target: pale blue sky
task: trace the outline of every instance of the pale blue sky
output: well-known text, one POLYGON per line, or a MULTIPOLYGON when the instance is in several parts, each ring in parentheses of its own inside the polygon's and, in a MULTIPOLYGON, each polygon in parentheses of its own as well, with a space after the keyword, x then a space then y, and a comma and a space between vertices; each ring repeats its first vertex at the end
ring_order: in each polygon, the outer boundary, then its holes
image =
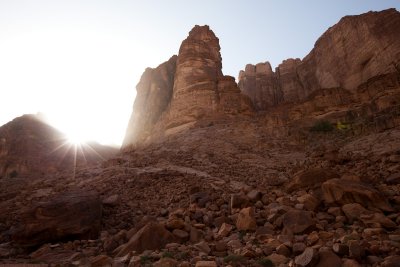
POLYGON ((319 36, 343 16, 359 14, 372 10, 377 11, 393 7, 400 11, 400 0, 374 1, 370 0, 302 1, 242 1, 212 0, 193 1, 185 0, 110 1, 67 0, 63 1, 51 0, 0 0, 0 125, 24 113, 45 112, 53 124, 70 135, 86 139, 94 139, 103 143, 121 143, 129 117, 135 94, 135 87, 145 67, 155 67, 177 53, 181 42, 195 24, 209 24, 220 40, 224 74, 237 77, 239 71, 247 64, 268 61, 275 67, 284 59, 292 57, 303 58, 311 49, 319 36))

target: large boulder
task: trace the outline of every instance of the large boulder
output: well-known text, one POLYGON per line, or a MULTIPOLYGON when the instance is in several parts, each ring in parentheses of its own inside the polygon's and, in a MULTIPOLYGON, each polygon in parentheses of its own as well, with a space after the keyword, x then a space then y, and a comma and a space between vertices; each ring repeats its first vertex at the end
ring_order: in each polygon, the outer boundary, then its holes
POLYGON ((315 221, 312 216, 312 212, 308 211, 298 210, 292 209, 284 214, 283 217, 282 222, 284 227, 283 232, 287 233, 296 234, 300 234, 310 229, 315 226, 315 221))
POLYGON ((97 193, 81 191, 71 191, 65 193, 59 194, 44 202, 37 203, 22 214, 20 226, 16 230, 12 237, 13 241, 18 244, 24 246, 37 246, 46 243, 63 241, 73 239, 96 239, 101 229, 102 203, 97 193))
POLYGON ((120 246, 114 252, 117 257, 121 257, 127 254, 132 251, 136 251, 137 253, 141 253, 146 250, 152 250, 161 249, 167 244, 176 241, 172 233, 165 229, 165 227, 161 224, 153 221, 149 221, 142 229, 140 229, 137 233, 133 235, 127 243, 120 246))
POLYGON ((367 208, 377 208, 383 211, 393 211, 392 207, 388 203, 385 199, 377 190, 370 186, 370 185, 355 181, 342 179, 331 179, 322 184, 323 198, 328 203, 335 203, 343 205, 351 203, 358 203, 367 208))
POLYGON ((288 192, 289 191, 295 191, 293 190, 312 188, 320 186, 322 183, 330 179, 339 177, 338 174, 328 169, 314 168, 312 169, 304 170, 296 173, 292 179, 289 183, 287 187, 288 192))

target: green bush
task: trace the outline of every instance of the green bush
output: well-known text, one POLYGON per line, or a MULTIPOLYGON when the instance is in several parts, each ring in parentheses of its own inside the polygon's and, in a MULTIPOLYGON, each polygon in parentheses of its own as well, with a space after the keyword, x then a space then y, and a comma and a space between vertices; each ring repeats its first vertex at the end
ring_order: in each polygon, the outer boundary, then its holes
POLYGON ((310 131, 317 132, 329 132, 334 130, 334 126, 328 121, 323 121, 317 121, 310 129, 310 131))

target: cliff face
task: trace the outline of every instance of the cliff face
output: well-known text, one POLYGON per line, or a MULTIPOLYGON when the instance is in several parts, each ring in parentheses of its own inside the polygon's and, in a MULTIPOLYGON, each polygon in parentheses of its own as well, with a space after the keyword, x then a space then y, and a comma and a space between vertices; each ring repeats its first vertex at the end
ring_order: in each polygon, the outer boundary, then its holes
MULTIPOLYGON (((398 32, 400 25, 400 13, 393 9, 379 12, 371 12, 357 16, 348 16, 343 18, 335 25, 326 31, 317 41, 313 49, 303 60, 297 59, 289 59, 282 62, 273 73, 270 69, 259 69, 254 83, 254 73, 252 65, 247 65, 244 71, 239 73, 239 85, 242 91, 252 99, 257 108, 262 110, 282 103, 293 103, 306 100, 316 90, 328 88, 341 88, 356 93, 358 87, 372 78, 381 75, 399 72, 400 60, 400 36, 398 32)), ((268 62, 264 64, 269 66, 268 62)))
POLYGON ((384 123, 379 122, 380 128, 398 124, 397 120, 389 116, 384 112, 395 112, 400 99, 399 89, 400 63, 400 36, 397 31, 400 27, 400 13, 393 8, 379 12, 370 12, 362 15, 345 17, 323 34, 317 41, 311 52, 303 59, 286 59, 273 71, 269 62, 253 65, 249 64, 239 74, 239 85, 231 76, 223 76, 219 40, 208 26, 195 26, 181 45, 178 55, 154 69, 147 69, 137 87, 137 95, 128 127, 123 147, 133 145, 156 138, 168 136, 192 127, 203 120, 221 118, 243 114, 251 115, 255 111, 268 111, 260 121, 276 131, 278 126, 286 129, 278 134, 290 134, 291 124, 309 127, 315 120, 326 119, 332 122, 341 121, 352 123, 359 121, 370 121, 374 123, 378 117, 387 117, 384 123))
POLYGON ((252 106, 248 98, 242 95, 233 77, 223 75, 219 41, 212 30, 207 26, 196 26, 189 32, 189 36, 181 44, 178 55, 154 69, 146 69, 137 87, 137 96, 135 101, 131 118, 128 125, 123 147, 131 145, 150 136, 156 127, 158 135, 168 134, 190 126, 201 119, 214 116, 244 113, 252 110, 252 106))
POLYGON ((146 69, 136 87, 137 93, 133 109, 123 144, 130 144, 144 136, 149 135, 154 125, 160 118, 163 113, 167 108, 170 102, 172 97, 176 67, 177 56, 173 56, 168 61, 163 63, 154 69, 150 68, 146 69))

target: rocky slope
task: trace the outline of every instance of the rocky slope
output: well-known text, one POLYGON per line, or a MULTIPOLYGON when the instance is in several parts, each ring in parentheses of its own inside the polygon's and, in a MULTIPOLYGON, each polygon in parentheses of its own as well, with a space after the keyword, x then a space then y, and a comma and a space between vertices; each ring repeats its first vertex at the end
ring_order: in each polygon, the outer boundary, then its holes
POLYGON ((110 147, 106 147, 99 144, 93 143, 76 147, 68 142, 66 136, 44 122, 37 115, 23 115, 0 127, 0 177, 22 177, 26 176, 30 177, 43 175, 60 171, 71 170, 77 165, 90 164, 101 161, 114 155, 118 151, 110 147))
MULTIPOLYGON (((255 80, 248 80, 255 90, 266 90, 247 97, 241 94, 233 79, 222 75, 218 40, 208 27, 196 26, 182 44, 179 55, 153 69, 147 69, 137 87, 138 94, 125 139, 125 148, 121 154, 99 165, 78 167, 73 178, 67 171, 30 180, 8 177, 0 179, 0 263, 38 263, 71 266, 193 266, 198 267, 231 266, 320 266, 397 266, 400 261, 400 138, 398 98, 400 85, 399 73, 382 69, 353 88, 338 86, 320 88, 321 84, 311 86, 309 91, 290 91, 293 102, 285 100, 285 92, 277 93, 283 80, 288 88, 297 88, 299 82, 297 72, 306 60, 287 60, 280 72, 280 81, 267 63, 246 68, 255 80)), ((345 18, 323 36, 341 36, 335 28, 349 34, 346 38, 355 38, 353 28, 372 20, 386 27, 396 23, 399 12, 390 10, 345 18)), ((318 61, 331 56, 322 50, 311 57, 318 61)), ((347 77, 338 75, 332 66, 335 79, 346 81, 347 77)), ((378 71, 381 63, 377 58, 372 61, 378 71)), ((392 58, 396 58, 396 46, 392 46, 392 58)), ((306 68, 312 74, 317 64, 306 68)))

